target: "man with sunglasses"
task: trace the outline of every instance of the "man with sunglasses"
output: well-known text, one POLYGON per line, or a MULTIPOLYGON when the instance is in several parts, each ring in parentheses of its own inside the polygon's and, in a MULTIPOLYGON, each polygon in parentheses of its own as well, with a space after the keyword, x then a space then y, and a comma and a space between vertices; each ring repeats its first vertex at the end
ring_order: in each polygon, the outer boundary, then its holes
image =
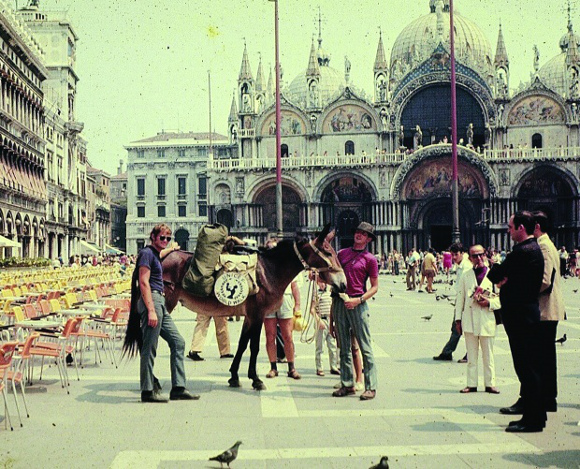
POLYGON ((194 400, 199 399, 199 395, 193 395, 185 388, 186 382, 184 363, 185 342, 166 308, 165 303, 161 258, 179 247, 177 243, 168 244, 171 240, 171 230, 168 225, 162 223, 155 226, 150 233, 151 244, 140 251, 136 265, 138 272, 140 295, 137 305, 137 309, 141 317, 141 326, 143 342, 140 357, 140 378, 141 402, 163 403, 168 400, 160 394, 160 386, 153 373, 154 361, 156 356, 158 341, 160 336, 168 343, 170 350, 171 375, 172 387, 170 394, 170 400, 194 400))

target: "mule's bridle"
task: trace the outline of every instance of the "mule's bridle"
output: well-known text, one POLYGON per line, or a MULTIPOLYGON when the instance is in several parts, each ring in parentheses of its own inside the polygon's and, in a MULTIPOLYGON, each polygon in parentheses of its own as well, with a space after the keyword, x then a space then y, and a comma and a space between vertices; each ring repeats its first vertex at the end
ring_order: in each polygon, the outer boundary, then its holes
POLYGON ((335 270, 332 265, 332 264, 315 245, 313 241, 311 241, 308 243, 313 250, 320 258, 326 262, 327 267, 319 268, 311 266, 305 261, 298 248, 296 242, 293 243, 293 247, 296 254, 299 260, 303 266, 305 270, 314 270, 318 272, 322 272, 335 270))

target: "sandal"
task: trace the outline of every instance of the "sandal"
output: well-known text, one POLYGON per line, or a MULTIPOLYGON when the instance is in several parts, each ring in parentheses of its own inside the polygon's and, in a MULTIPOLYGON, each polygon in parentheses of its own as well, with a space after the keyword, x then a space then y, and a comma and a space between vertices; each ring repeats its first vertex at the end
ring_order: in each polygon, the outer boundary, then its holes
POLYGON ((280 373, 276 370, 271 369, 266 375, 266 378, 273 378, 278 376, 279 374, 280 373))
POLYGON ((332 393, 333 398, 334 397, 344 397, 350 395, 354 395, 356 392, 354 388, 355 387, 345 387, 343 386, 337 390, 332 393))
POLYGON ((301 375, 295 370, 297 369, 293 369, 289 371, 288 370, 287 376, 296 380, 297 380, 301 379, 301 375))
POLYGON ((500 394, 500 391, 495 387, 485 387, 485 392, 493 394, 500 394))
POLYGON ((466 387, 459 392, 462 393, 468 393, 477 392, 477 387, 466 387))
POLYGON ((323 370, 317 370, 316 373, 317 376, 321 376, 321 377, 325 376, 325 374, 323 370))

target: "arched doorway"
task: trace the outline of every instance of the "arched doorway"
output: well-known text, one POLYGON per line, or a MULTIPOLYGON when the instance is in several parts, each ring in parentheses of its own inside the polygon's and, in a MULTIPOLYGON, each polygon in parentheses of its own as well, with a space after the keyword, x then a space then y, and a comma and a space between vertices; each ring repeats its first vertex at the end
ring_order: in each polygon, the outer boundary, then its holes
POLYGON ((185 229, 181 228, 175 232, 175 240, 179 245, 181 250, 187 251, 189 250, 188 246, 190 233, 185 229))
POLYGON ((517 191, 518 208, 524 210, 542 210, 547 214, 551 224, 554 228, 553 233, 555 244, 559 246, 564 245, 570 247, 577 245, 578 232, 575 206, 576 192, 568 176, 559 169, 551 166, 540 166, 531 171, 523 178, 517 191))
POLYGON ((360 223, 358 214, 355 211, 346 209, 340 212, 338 216, 337 227, 337 233, 339 241, 339 248, 342 249, 353 245, 354 239, 354 231, 359 224, 360 223))
POLYGON ((229 230, 232 228, 233 224, 233 217, 232 212, 228 209, 219 209, 216 215, 217 221, 217 222, 226 226, 229 230))
MULTIPOLYGON (((282 192, 282 197, 283 231, 289 233, 295 233, 301 225, 301 212, 302 200, 296 190, 286 185, 283 185, 282 192)), ((277 231, 276 204, 276 187, 273 185, 265 188, 255 196, 254 203, 260 205, 262 209, 263 227, 265 227, 270 231, 277 231)))

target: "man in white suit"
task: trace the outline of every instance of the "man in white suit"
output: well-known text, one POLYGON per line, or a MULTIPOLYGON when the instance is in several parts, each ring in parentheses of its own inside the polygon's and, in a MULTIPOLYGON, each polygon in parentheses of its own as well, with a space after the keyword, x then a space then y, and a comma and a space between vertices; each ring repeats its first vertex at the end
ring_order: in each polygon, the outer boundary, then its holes
POLYGON ((493 349, 494 340, 496 332, 496 322, 494 311, 501 308, 499 297, 493 291, 493 285, 487 278, 487 273, 489 269, 486 265, 486 256, 484 248, 480 245, 474 245, 469 250, 469 257, 474 267, 463 274, 459 282, 455 313, 457 330, 464 333, 466 343, 468 360, 467 371, 467 387, 459 392, 464 393, 477 392, 478 380, 478 366, 479 348, 482 352, 485 391, 494 394, 500 394, 495 385, 495 375, 493 349))

